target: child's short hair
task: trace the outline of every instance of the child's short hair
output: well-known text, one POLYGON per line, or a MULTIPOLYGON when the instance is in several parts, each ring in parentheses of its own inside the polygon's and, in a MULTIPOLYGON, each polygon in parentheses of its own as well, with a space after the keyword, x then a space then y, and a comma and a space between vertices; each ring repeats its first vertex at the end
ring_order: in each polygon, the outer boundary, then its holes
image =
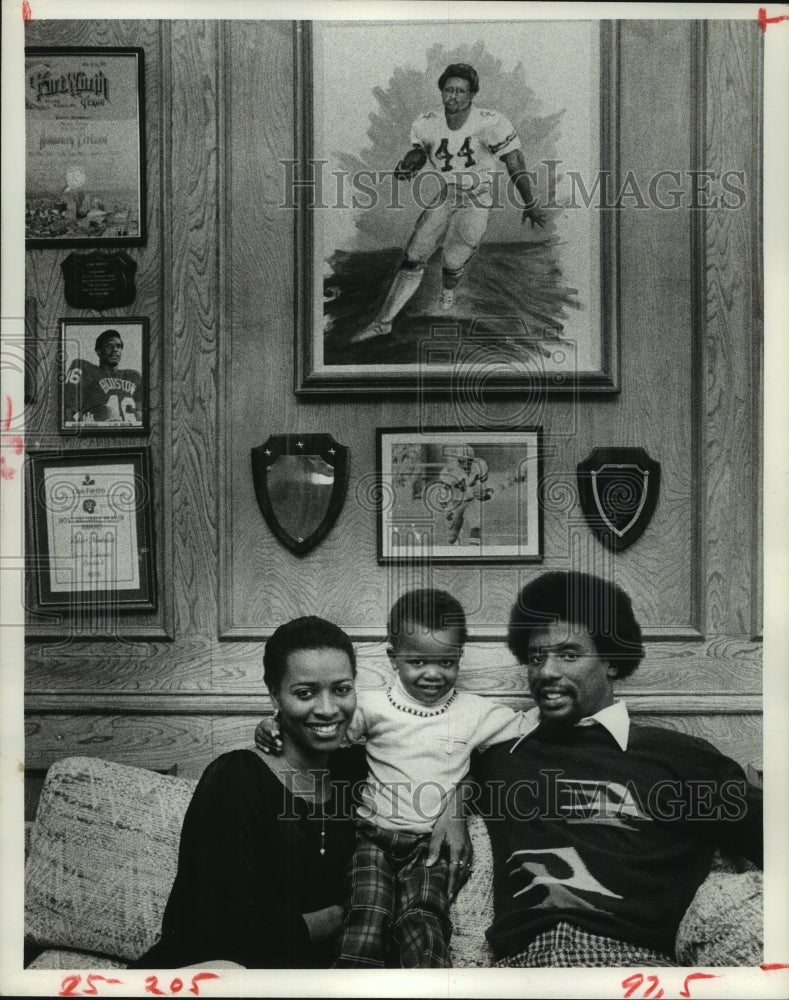
POLYGON ((411 634, 415 627, 432 632, 455 629, 459 631, 461 645, 465 645, 468 635, 465 611, 459 601, 446 591, 433 588, 426 588, 408 591, 399 598, 392 607, 387 621, 387 638, 390 645, 395 645, 400 636, 411 634))

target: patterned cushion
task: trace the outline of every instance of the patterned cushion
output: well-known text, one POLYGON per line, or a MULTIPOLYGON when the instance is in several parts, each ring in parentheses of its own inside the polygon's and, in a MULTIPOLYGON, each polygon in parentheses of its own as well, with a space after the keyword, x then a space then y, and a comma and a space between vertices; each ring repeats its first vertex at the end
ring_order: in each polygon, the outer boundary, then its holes
POLYGON ((55 764, 49 769, 37 810, 25 872, 25 934, 40 946, 91 952, 133 961, 154 943, 160 930, 161 918, 175 874, 181 825, 196 782, 92 758, 70 757, 55 764))
POLYGON ((717 870, 711 873, 697 891, 680 924, 676 940, 677 959, 683 966, 759 966, 763 960, 763 875, 761 871, 753 870, 738 874, 717 870))
POLYGON ((450 944, 450 956, 455 967, 489 967, 493 961, 493 953, 485 937, 485 931, 493 921, 493 863, 490 841, 483 819, 472 815, 469 819, 469 831, 474 848, 473 873, 466 885, 459 893, 451 910, 453 932, 450 944))
POLYGON ((126 968, 126 964, 103 955, 96 955, 83 952, 60 949, 48 949, 40 954, 28 965, 27 969, 49 970, 120 969, 126 968))

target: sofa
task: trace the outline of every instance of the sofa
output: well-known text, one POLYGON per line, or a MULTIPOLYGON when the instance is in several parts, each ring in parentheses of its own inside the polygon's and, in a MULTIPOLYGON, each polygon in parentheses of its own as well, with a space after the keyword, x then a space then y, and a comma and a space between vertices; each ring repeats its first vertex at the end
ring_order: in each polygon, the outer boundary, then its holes
MULTIPOLYGON (((156 941, 163 912, 176 871, 180 828, 197 781, 93 758, 68 757, 49 767, 33 822, 26 833, 25 900, 26 968, 39 969, 123 968, 146 951, 156 941)), ((680 927, 676 942, 678 963, 684 966, 756 966, 763 960, 762 872, 719 856, 712 872, 697 893, 680 927)), ((474 816, 469 824, 475 852, 475 873, 452 906, 452 956, 455 967, 486 967, 493 959, 483 933, 492 920, 492 857, 484 823, 474 816)))

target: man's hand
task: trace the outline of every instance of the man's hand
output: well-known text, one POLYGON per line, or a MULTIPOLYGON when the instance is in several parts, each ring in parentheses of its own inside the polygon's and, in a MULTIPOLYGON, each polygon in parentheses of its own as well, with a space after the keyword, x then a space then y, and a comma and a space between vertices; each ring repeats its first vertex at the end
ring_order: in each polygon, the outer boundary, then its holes
POLYGON ((254 736, 256 747, 266 753, 272 753, 278 756, 282 750, 282 742, 279 736, 279 729, 277 724, 273 717, 262 719, 257 725, 254 736))
POLYGON ((453 901, 472 873, 473 848, 468 831, 467 821, 458 808, 456 791, 448 797, 447 805, 436 821, 431 838, 428 853, 425 862, 426 866, 432 866, 439 858, 443 850, 449 857, 448 899, 453 901))
POLYGON ((529 219, 533 228, 537 226, 544 228, 546 217, 545 213, 535 206, 523 209, 521 224, 524 224, 529 219))
POLYGON ((521 224, 525 224, 526 220, 530 220, 532 227, 537 226, 543 228, 546 221, 546 215, 540 209, 535 198, 532 185, 533 177, 527 172, 523 155, 521 148, 509 152, 500 157, 505 164, 509 174, 516 187, 525 207, 522 212, 521 224))
POLYGON ((408 151, 395 168, 394 175, 397 180, 410 180, 424 166, 427 161, 427 156, 422 148, 418 146, 414 146, 411 150, 408 151))

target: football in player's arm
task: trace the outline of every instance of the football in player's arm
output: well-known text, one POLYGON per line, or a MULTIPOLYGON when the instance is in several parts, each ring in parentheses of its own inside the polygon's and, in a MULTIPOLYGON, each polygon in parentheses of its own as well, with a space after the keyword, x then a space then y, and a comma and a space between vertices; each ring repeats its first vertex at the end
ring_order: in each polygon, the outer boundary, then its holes
MULTIPOLYGON (((531 181, 521 149, 517 148, 503 153, 499 158, 504 164, 524 204, 521 219, 522 224, 528 219, 532 226, 545 227, 546 214, 540 209, 534 196, 531 181)), ((397 180, 412 180, 428 161, 428 154, 421 145, 415 144, 396 165, 394 175, 397 180)))

